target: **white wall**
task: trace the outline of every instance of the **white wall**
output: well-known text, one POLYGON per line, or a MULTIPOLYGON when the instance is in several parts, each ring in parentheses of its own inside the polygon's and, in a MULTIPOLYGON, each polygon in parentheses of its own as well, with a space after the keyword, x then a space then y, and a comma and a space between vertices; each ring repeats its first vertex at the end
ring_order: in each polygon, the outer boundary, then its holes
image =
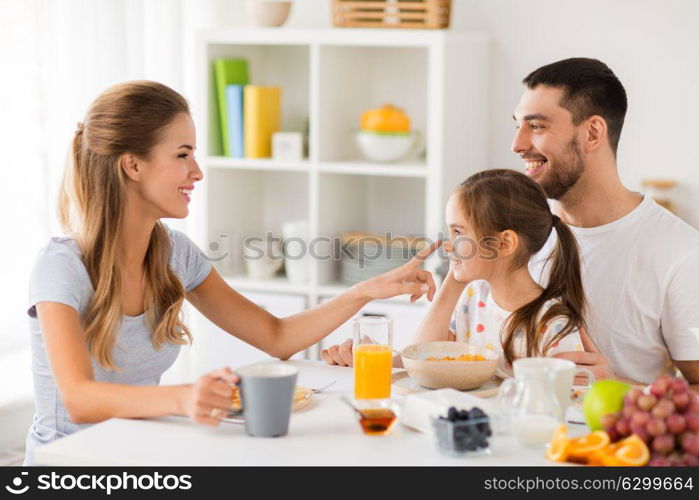
MULTIPOLYGON (((643 178, 672 178, 680 183, 674 195, 679 215, 699 228, 699 150, 693 144, 699 132, 699 0, 453 0, 452 29, 475 29, 487 31, 493 36, 490 140, 491 166, 517 168, 522 164, 509 148, 514 132, 512 114, 523 88, 520 82, 529 72, 544 64, 570 57, 595 57, 608 64, 624 84, 629 98, 629 109, 620 143, 618 160, 621 178, 630 188, 639 190, 643 178)), ((331 27, 330 0, 296 0, 287 27, 331 27)), ((245 0, 211 0, 220 13, 218 22, 232 26, 246 24, 245 0)))
POLYGON ((699 228, 699 150, 695 145, 699 131, 699 2, 692 0, 588 0, 581 2, 554 0, 456 0, 453 28, 484 29, 493 35, 492 88, 491 156, 494 166, 518 166, 518 160, 509 150, 514 130, 511 116, 522 90, 521 79, 537 67, 567 57, 595 57, 608 64, 624 84, 629 100, 629 107, 618 153, 620 176, 630 188, 640 189, 640 179, 658 177, 676 179, 679 184, 676 194, 679 215, 699 228))

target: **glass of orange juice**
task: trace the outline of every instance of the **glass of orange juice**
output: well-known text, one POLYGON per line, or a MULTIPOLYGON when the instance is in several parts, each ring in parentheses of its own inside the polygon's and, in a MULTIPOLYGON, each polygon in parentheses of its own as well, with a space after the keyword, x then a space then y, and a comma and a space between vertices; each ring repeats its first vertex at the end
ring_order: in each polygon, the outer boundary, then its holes
POLYGON ((356 399, 385 399, 390 398, 392 365, 392 339, 393 335, 392 322, 390 318, 375 316, 366 316, 355 319, 354 324, 353 354, 354 374, 354 394, 356 399))

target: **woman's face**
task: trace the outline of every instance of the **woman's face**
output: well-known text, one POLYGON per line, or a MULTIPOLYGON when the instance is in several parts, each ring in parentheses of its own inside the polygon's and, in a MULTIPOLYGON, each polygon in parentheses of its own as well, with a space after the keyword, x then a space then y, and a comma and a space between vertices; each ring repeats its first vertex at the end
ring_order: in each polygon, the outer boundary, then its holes
POLYGON ((198 165, 194 155, 196 148, 195 128, 191 117, 185 113, 180 113, 164 130, 162 139, 152 150, 147 160, 137 160, 141 168, 141 179, 137 186, 137 192, 149 211, 157 218, 185 218, 189 212, 188 205, 191 199, 194 184, 203 178, 203 174, 198 165))
POLYGON ((488 279, 492 274, 497 254, 494 243, 487 238, 478 238, 473 228, 467 219, 460 203, 458 194, 454 193, 449 198, 446 209, 446 221, 449 228, 449 241, 444 244, 445 251, 449 253, 451 263, 450 265, 455 279, 460 282, 469 282, 479 279, 488 279))

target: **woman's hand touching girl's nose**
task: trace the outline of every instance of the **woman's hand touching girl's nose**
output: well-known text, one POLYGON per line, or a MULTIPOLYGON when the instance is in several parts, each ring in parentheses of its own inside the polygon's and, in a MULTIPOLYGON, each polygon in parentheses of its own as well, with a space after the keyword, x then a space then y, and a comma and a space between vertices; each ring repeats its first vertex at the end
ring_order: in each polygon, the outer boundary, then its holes
POLYGON ((426 294, 429 301, 433 299, 436 289, 431 273, 420 268, 425 259, 441 246, 443 240, 437 240, 428 247, 420 251, 407 263, 395 269, 355 285, 361 291, 362 295, 368 297, 372 300, 389 298, 399 295, 410 294, 410 301, 414 302, 426 294))
MULTIPOLYGON (((441 246, 443 240, 438 240, 418 253, 408 262, 400 267, 355 285, 360 294, 373 300, 389 298, 398 295, 411 294, 410 302, 414 302, 425 294, 431 302, 436 292, 436 287, 430 272, 420 269, 423 261, 441 246)), ((321 358, 328 364, 336 364, 342 366, 352 366, 352 339, 348 339, 340 345, 333 345, 321 351, 321 358)))

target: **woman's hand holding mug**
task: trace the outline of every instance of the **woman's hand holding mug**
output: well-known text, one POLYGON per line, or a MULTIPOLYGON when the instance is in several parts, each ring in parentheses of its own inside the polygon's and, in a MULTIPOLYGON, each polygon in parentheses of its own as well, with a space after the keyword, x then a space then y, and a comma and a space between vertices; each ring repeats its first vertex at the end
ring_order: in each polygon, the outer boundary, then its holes
POLYGON ((233 396, 233 385, 237 383, 239 379, 230 368, 224 367, 201 376, 194 384, 183 386, 185 390, 181 403, 181 412, 196 422, 211 426, 217 426, 221 418, 225 417, 227 410, 231 407, 233 396))

